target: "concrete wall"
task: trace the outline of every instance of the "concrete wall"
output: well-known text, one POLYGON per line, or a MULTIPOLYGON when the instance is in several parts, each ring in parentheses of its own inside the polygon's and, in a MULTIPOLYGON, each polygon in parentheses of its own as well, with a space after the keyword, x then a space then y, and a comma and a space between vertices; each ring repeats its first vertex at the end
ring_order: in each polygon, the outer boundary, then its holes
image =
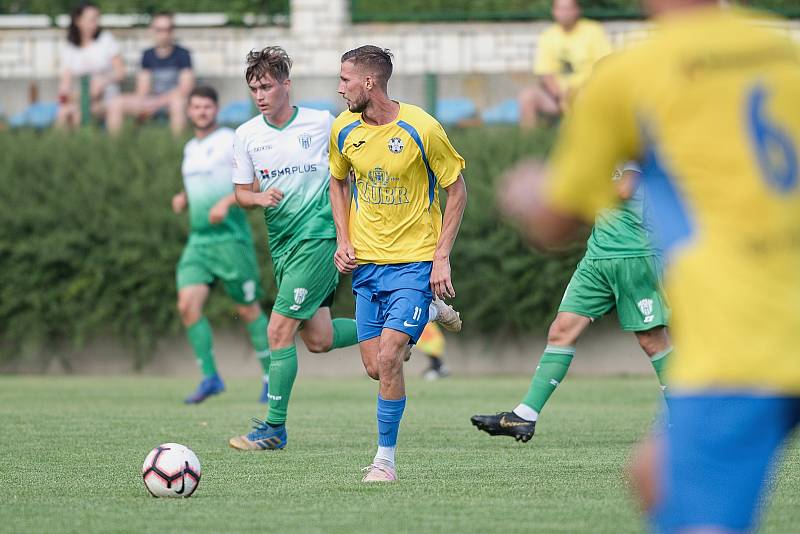
MULTIPOLYGON (((244 55, 251 49, 271 44, 281 45, 295 58, 294 77, 298 99, 326 99, 339 103, 335 92, 340 54, 361 44, 376 44, 394 50, 396 63, 392 91, 397 98, 418 102, 423 100, 422 75, 427 72, 443 75, 439 90, 442 96, 470 96, 480 105, 488 105, 516 95, 517 89, 531 81, 530 73, 538 36, 548 23, 351 24, 348 10, 349 0, 293 0, 290 27, 225 28, 177 28, 179 42, 192 50, 197 73, 201 79, 214 82, 221 91, 223 102, 244 98, 246 94, 242 81, 244 55)), ((7 114, 17 111, 27 104, 29 84, 34 80, 40 88, 40 98, 51 101, 55 96, 55 81, 59 72, 59 50, 66 30, 47 28, 26 28, 0 31, 0 103, 7 114)), ((122 45, 124 58, 132 75, 138 66, 142 50, 151 45, 147 28, 109 28, 122 45)), ((646 22, 607 22, 606 27, 616 46, 643 38, 649 29, 646 22)), ((782 24, 781 28, 800 39, 800 21, 782 24)))
MULTIPOLYGON (((516 340, 486 338, 482 339, 470 339, 460 335, 447 334, 446 364, 456 376, 509 375, 531 376, 547 340, 543 334, 516 340)), ((633 335, 619 331, 615 318, 609 316, 590 328, 578 345, 578 351, 571 370, 572 374, 597 375, 651 374, 652 370, 633 335)), ((71 365, 68 371, 59 360, 59 354, 49 354, 45 360, 33 359, 0 366, 0 373, 33 373, 62 374, 66 372, 95 375, 125 374, 133 371, 130 354, 114 340, 94 341, 78 352, 60 354, 69 358, 71 365)), ((227 377, 259 377, 260 369, 243 328, 241 331, 215 331, 215 351, 220 372, 227 377)), ((301 376, 365 376, 359 354, 355 347, 333 351, 328 354, 309 354, 298 339, 298 350, 301 376)), ((182 336, 162 341, 142 372, 147 375, 197 376, 197 369, 188 342, 182 336)), ((419 376, 427 366, 427 358, 415 349, 412 358, 406 365, 406 373, 419 376)))

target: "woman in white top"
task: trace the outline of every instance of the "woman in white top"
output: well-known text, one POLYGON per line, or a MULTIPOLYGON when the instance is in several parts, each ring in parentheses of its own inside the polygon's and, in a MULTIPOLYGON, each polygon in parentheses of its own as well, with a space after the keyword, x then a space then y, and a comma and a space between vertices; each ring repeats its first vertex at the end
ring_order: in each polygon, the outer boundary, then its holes
POLYGON ((96 5, 90 2, 84 2, 73 10, 65 44, 61 56, 62 73, 58 91, 60 106, 57 121, 58 126, 77 127, 81 122, 80 79, 87 75, 89 79, 90 112, 93 116, 104 117, 107 103, 120 92, 120 82, 125 78, 125 69, 118 44, 109 31, 102 30, 99 25, 100 11, 96 5))

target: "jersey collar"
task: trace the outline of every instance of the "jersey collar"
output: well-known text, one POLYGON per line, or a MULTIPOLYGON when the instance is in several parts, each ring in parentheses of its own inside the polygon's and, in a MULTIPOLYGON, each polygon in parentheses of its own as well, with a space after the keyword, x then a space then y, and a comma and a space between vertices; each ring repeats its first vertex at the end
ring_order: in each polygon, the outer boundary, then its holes
POLYGON ((299 112, 299 108, 297 106, 293 106, 294 112, 288 121, 281 127, 272 124, 267 120, 266 116, 262 115, 263 120, 265 124, 269 127, 278 131, 283 131, 289 126, 290 126, 297 116, 299 112))

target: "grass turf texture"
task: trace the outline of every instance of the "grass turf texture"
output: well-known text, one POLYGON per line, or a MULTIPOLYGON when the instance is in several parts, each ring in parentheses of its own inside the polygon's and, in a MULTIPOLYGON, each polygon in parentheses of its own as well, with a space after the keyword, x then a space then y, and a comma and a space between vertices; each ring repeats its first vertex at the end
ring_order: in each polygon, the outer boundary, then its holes
MULTIPOLYGON (((360 468, 370 463, 375 444, 375 384, 365 379, 299 379, 293 394, 288 423, 289 445, 285 451, 244 453, 227 448, 227 437, 247 431, 250 416, 264 417, 263 409, 255 402, 259 389, 258 379, 227 382, 228 391, 196 407, 180 403, 195 382, 169 378, 74 378, 0 377, 0 532, 274 531, 279 532, 637 532, 645 530, 629 497, 621 472, 630 448, 652 421, 659 400, 654 378, 602 379, 571 378, 561 387, 545 411, 532 441, 523 445, 505 437, 489 437, 470 426, 469 415, 512 408, 527 386, 528 379, 450 379, 436 383, 409 380, 409 402, 401 428, 398 455, 400 482, 391 486, 360 484, 360 468), (198 454, 204 470, 200 486, 191 499, 153 499, 145 490, 139 473, 143 459, 152 446, 171 441, 186 444, 198 454)), ((790 532, 800 519, 800 455, 795 447, 787 455, 763 532, 790 532)))

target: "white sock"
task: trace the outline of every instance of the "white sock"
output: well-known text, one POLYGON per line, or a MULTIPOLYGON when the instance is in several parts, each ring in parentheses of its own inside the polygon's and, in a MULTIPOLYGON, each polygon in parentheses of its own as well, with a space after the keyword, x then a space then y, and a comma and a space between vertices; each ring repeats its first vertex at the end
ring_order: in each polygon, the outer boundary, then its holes
POLYGON ((529 421, 536 421, 538 417, 538 412, 532 408, 524 404, 519 404, 513 411, 513 413, 522 418, 529 421))
POLYGON ((438 308, 432 304, 430 304, 429 307, 429 317, 428 322, 435 322, 438 317, 438 308))
POLYGON ((396 446, 390 447, 386 447, 378 446, 378 449, 373 461, 373 463, 380 462, 387 464, 394 467, 395 461, 395 456, 396 446))

